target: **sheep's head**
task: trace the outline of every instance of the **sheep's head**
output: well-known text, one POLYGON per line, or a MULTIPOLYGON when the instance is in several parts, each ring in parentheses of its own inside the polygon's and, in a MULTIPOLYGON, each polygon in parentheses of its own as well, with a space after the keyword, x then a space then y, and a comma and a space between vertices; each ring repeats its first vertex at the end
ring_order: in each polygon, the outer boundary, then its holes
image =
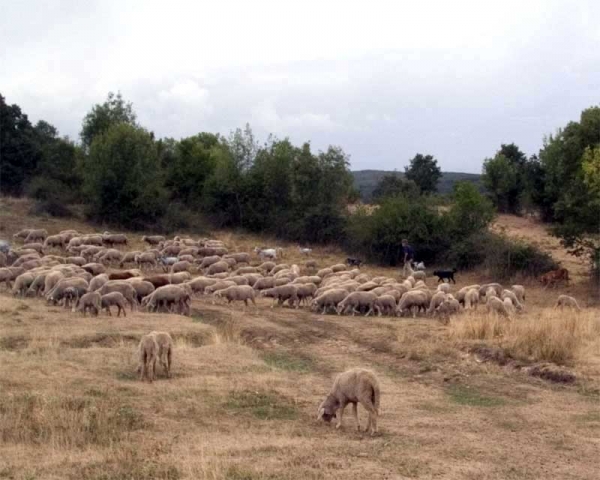
POLYGON ((330 395, 321 403, 321 404, 318 410, 318 415, 317 420, 322 420, 328 423, 336 416, 336 413, 340 406, 340 403, 338 399, 330 395))

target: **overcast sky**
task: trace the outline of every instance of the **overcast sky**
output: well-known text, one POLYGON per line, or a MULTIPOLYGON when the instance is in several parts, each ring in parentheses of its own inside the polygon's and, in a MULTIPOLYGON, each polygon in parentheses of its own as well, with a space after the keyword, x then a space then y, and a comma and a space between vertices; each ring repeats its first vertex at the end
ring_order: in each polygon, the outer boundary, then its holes
POLYGON ((416 152, 434 154, 445 171, 480 172, 483 158, 493 155, 502 143, 516 142, 528 155, 538 152, 544 136, 578 117, 583 108, 600 104, 600 1, 507 0, 501 2, 475 1, 268 1, 250 0, 228 1, 52 1, 0 0, 0 91, 10 103, 18 103, 33 122, 43 118, 58 127, 61 133, 77 139, 82 118, 94 103, 102 102, 109 91, 119 91, 133 104, 140 123, 160 137, 182 137, 205 131, 225 133, 249 123, 261 141, 270 133, 289 138, 296 144, 309 140, 316 150, 339 144, 350 155, 353 169, 402 169, 416 152))

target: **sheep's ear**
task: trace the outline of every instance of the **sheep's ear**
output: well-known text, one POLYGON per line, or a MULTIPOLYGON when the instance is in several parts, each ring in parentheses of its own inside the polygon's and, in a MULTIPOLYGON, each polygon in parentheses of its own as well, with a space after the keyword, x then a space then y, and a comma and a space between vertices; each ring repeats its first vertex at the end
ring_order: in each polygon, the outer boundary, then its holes
POLYGON ((325 410, 322 406, 321 408, 319 408, 317 420, 321 420, 322 419, 325 412, 325 410))

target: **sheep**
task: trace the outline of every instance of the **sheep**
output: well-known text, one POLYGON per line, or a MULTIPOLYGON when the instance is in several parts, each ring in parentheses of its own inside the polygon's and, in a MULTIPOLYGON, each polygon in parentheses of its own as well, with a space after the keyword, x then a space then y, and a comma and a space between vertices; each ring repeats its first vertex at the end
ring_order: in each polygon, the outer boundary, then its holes
POLYGON ((131 310, 133 313, 136 303, 137 305, 137 295, 136 291, 133 286, 129 282, 122 280, 110 280, 103 285, 97 290, 103 296, 109 293, 116 292, 120 292, 124 297, 130 305, 131 310))
POLYGON ((427 314, 432 314, 437 307, 446 299, 446 295, 445 293, 441 291, 437 291, 432 297, 430 301, 429 307, 427 310, 427 314))
POLYGON ((336 264, 330 267, 333 273, 342 272, 340 271, 345 271, 347 267, 345 264, 339 263, 341 264, 336 264))
POLYGON ((261 259, 263 261, 266 259, 270 259, 272 260, 277 259, 277 253, 276 249, 271 248, 269 249, 262 249, 258 247, 255 247, 254 251, 261 259))
POLYGON ((228 271, 229 270, 229 266, 226 262, 222 261, 219 261, 209 266, 206 272, 209 275, 211 275, 219 273, 224 273, 228 271))
POLYGON ((109 316, 113 316, 109 307, 115 305, 118 307, 118 312, 117 317, 120 317, 121 310, 126 318, 126 300, 122 293, 116 291, 106 294, 102 295, 101 300, 101 305, 102 309, 106 310, 109 316))
POLYGON ((161 256, 165 257, 172 256, 177 256, 182 249, 183 248, 177 245, 169 245, 167 246, 161 250, 161 256))
POLYGON ((64 248, 65 240, 63 236, 59 234, 57 235, 52 235, 47 237, 44 242, 43 247, 45 249, 54 248, 52 247, 64 248))
POLYGON ((259 279, 254 283, 253 288, 258 291, 267 289, 272 288, 274 288, 275 284, 275 278, 273 277, 267 277, 259 279))
POLYGON ((157 268, 157 255, 153 252, 144 252, 139 254, 134 257, 135 261, 139 269, 150 268, 157 268))
POLYGON ((393 295, 385 294, 378 297, 375 302, 375 309, 378 313, 378 316, 385 315, 395 315, 397 304, 397 300, 393 295))
POLYGON ((275 281, 275 287, 283 286, 288 284, 291 282, 291 278, 287 277, 282 277, 280 278, 276 278, 275 281))
POLYGON ((0 268, 6 266, 8 261, 6 254, 0 251, 0 268))
POLYGON ((470 285, 462 288, 456 293, 456 297, 459 302, 464 303, 465 294, 470 290, 473 289, 477 289, 479 296, 479 291, 480 285, 475 284, 477 285, 470 285))
POLYGON ((350 307, 352 310, 352 316, 356 313, 360 313, 360 308, 368 307, 365 317, 374 312, 375 304, 377 296, 371 292, 361 291, 357 291, 348 294, 347 297, 340 302, 337 307, 337 311, 338 315, 346 312, 350 307))
POLYGON ((66 258, 66 263, 76 265, 82 267, 88 262, 82 257, 80 256, 71 256, 66 258))
POLYGON ((488 287, 486 291, 485 292, 485 296, 486 302, 489 301, 490 298, 496 298, 498 297, 496 289, 492 287, 488 287))
POLYGON ((208 294, 212 294, 217 291, 220 290, 233 286, 237 285, 235 282, 227 280, 220 280, 222 281, 217 281, 211 285, 205 287, 204 289, 204 293, 208 294))
POLYGON ((560 295, 558 298, 556 303, 554 307, 556 309, 560 307, 561 309, 565 307, 573 308, 574 309, 578 311, 582 310, 577 301, 574 297, 566 295, 560 295))
POLYGON ((38 259, 33 259, 35 260, 29 260, 22 263, 19 265, 25 270, 31 270, 39 267, 43 265, 42 261, 38 259))
POLYGON ((475 288, 470 288, 464 295, 464 305, 465 309, 470 309, 472 308, 476 310, 479 302, 479 291, 475 288))
POLYGON ((42 254, 43 252, 44 245, 41 243, 29 243, 31 244, 27 244, 23 245, 22 249, 35 250, 38 254, 42 254))
POLYGON ((138 372, 140 375, 140 379, 142 382, 145 378, 151 383, 153 382, 155 373, 155 365, 158 354, 159 348, 158 344, 154 335, 149 334, 142 337, 138 349, 139 361, 138 372))
POLYGON ((134 277, 127 280, 133 287, 136 293, 136 298, 139 304, 143 299, 143 298, 151 294, 155 289, 154 285, 150 282, 144 281, 137 277, 134 277))
POLYGON ((512 285, 512 287, 511 288, 520 303, 524 303, 525 299, 525 290, 524 286, 520 285, 512 285))
POLYGON ((371 281, 369 282, 364 283, 357 287, 356 291, 369 291, 374 289, 378 287, 379 285, 378 283, 371 281))
POLYGON ((120 264, 123 258, 123 253, 118 250, 114 249, 109 249, 101 255, 98 259, 99 263, 101 263, 105 265, 115 263, 120 264))
POLYGON ((509 315, 512 315, 516 313, 516 309, 511 298, 506 296, 503 300, 504 305, 509 315))
POLYGON ((522 304, 519 301, 515 293, 509 290, 503 290, 503 291, 500 297, 503 301, 505 298, 509 298, 514 307, 519 311, 522 311, 524 308, 522 304))
POLYGON ((275 304, 275 301, 277 301, 278 306, 282 306, 286 300, 291 308, 295 306, 298 299, 297 290, 297 286, 293 285, 282 285, 284 286, 275 287, 271 289, 263 290, 260 294, 265 297, 270 297, 274 299, 273 305, 270 307, 273 308, 275 304))
POLYGON ((43 291, 45 283, 46 276, 51 272, 48 271, 43 271, 35 274, 35 277, 25 294, 25 296, 30 297, 34 297, 40 295, 43 291))
POLYGON ((188 261, 179 261, 172 265, 171 269, 171 273, 175 273, 187 271, 191 271, 192 264, 188 261))
POLYGON ((21 267, 5 267, 0 269, 0 283, 4 282, 7 290, 12 289, 12 281, 16 279, 17 277, 25 272, 25 269, 21 267))
POLYGON ((165 237, 163 236, 157 235, 154 235, 150 236, 144 236, 142 237, 142 241, 147 243, 152 246, 160 244, 160 243, 165 241, 165 237))
POLYGON ((238 252, 240 253, 236 253, 228 254, 226 257, 235 259, 237 263, 243 263, 250 264, 251 260, 251 257, 249 253, 243 252, 238 252))
POLYGON ((13 239, 15 240, 19 239, 24 240, 32 231, 32 229, 23 229, 13 235, 13 239))
POLYGON ((194 255, 186 254, 181 255, 181 253, 178 257, 178 259, 181 263, 181 261, 189 262, 190 264, 194 263, 195 259, 194 255))
POLYGON ((168 285, 170 284, 169 279, 167 275, 157 275, 155 276, 147 277, 143 277, 142 280, 145 281, 152 283, 155 288, 158 288, 162 286, 168 285))
POLYGON ((357 430, 360 431, 360 426, 357 408, 358 402, 368 411, 368 420, 365 431, 370 431, 373 436, 377 431, 377 419, 379 412, 381 395, 379 383, 373 372, 364 369, 356 368, 342 373, 337 376, 329 393, 323 402, 319 406, 317 419, 330 422, 333 417, 337 417, 336 429, 341 429, 344 410, 348 403, 351 403, 357 430))
POLYGON ((177 272, 179 273, 174 273, 169 275, 169 279, 170 283, 176 285, 184 283, 190 280, 191 280, 191 274, 188 272, 177 272))
POLYGON ((421 280, 425 281, 426 279, 426 275, 425 271, 415 271, 410 264, 408 261, 407 266, 407 270, 409 274, 409 276, 411 276, 416 280, 421 280))
POLYGON ((31 253, 33 254, 26 254, 21 256, 14 261, 11 266, 17 268, 15 267, 20 267, 25 263, 31 260, 39 260, 40 256, 36 253, 31 253))
POLYGON ((187 314, 189 313, 189 303, 191 300, 190 295, 186 288, 179 285, 168 285, 158 288, 151 294, 143 299, 142 304, 150 311, 156 311, 161 305, 171 310, 175 307, 179 308, 180 313, 187 314))
POLYGON ((426 292, 421 290, 413 290, 407 292, 403 294, 397 307, 396 312, 399 316, 411 310, 414 318, 416 316, 415 307, 417 311, 421 310, 426 311, 430 301, 426 292))
POLYGON ((85 279, 78 277, 72 277, 70 278, 64 278, 58 281, 52 289, 45 293, 48 304, 49 303, 55 304, 64 298, 67 289, 73 289, 76 293, 76 297, 78 298, 87 293, 88 287, 88 283, 85 279))
POLYGON ((112 234, 105 232, 102 236, 102 242, 108 246, 121 245, 128 245, 128 239, 125 234, 112 234))
POLYGON ((440 291, 446 293, 450 293, 451 287, 449 283, 442 283, 437 286, 437 291, 440 291))
POLYGON ((65 278, 65 274, 61 271, 51 271, 45 276, 44 283, 44 287, 43 292, 45 294, 51 291, 56 285, 59 281, 65 278))
POLYGON ((98 247, 102 247, 103 243, 102 238, 102 236, 98 234, 93 234, 89 235, 84 235, 83 238, 83 244, 98 247))
POLYGON ((249 285, 250 283, 248 278, 244 276, 239 275, 236 275, 228 277, 228 280, 235 282, 238 285, 249 285))
POLYGON ((83 312, 84 318, 88 310, 91 310, 93 315, 97 316, 101 309, 102 303, 101 299, 102 299, 101 295, 97 292, 93 291, 84 294, 80 297, 76 304, 73 305, 72 311, 74 312, 78 311, 83 312))
POLYGON ((323 268, 316 273, 316 275, 322 278, 325 278, 326 276, 331 274, 334 273, 332 269, 330 268, 323 268))
POLYGON ((171 374, 174 343, 172 338, 169 333, 154 331, 149 334, 155 338, 158 348, 157 358, 163 369, 167 378, 170 378, 171 374))
POLYGON ((510 315, 503 301, 496 296, 492 296, 487 300, 486 306, 488 313, 494 312, 500 315, 505 317, 509 317, 510 315))
POLYGON ((231 286, 221 290, 216 291, 214 295, 219 298, 226 298, 229 304, 233 301, 243 301, 246 307, 248 304, 248 299, 252 302, 254 306, 256 306, 255 297, 255 293, 253 288, 247 285, 238 285, 234 286, 231 286))
POLYGON ((88 272, 94 276, 105 273, 107 268, 103 265, 98 263, 90 263, 83 265, 81 268, 88 272))
POLYGON ((369 290, 377 296, 379 297, 383 295, 389 291, 390 289, 389 287, 385 286, 379 286, 381 287, 377 287, 371 290, 369 290))
POLYGON ((503 290, 503 287, 498 283, 490 283, 486 284, 483 284, 479 289, 479 294, 481 298, 481 299, 485 297, 488 291, 488 289, 493 289, 495 292, 496 296, 500 296, 503 290))
POLYGON ((314 271, 317 269, 317 261, 315 260, 307 260, 305 263, 305 267, 307 270, 314 271))
POLYGON ((272 269, 270 272, 271 275, 275 275, 281 271, 284 270, 289 270, 290 268, 291 267, 287 264, 279 264, 272 268, 272 269))
POLYGON ((121 260, 119 264, 119 268, 123 268, 126 264, 131 263, 136 263, 136 256, 140 255, 143 252, 139 251, 129 251, 131 252, 127 252, 123 255, 121 260))
POLYGON ((446 296, 443 302, 436 308, 435 313, 436 315, 440 315, 447 318, 452 314, 458 313, 460 310, 460 303, 454 298, 450 296, 446 296))
POLYGON ((307 283, 305 284, 300 284, 296 286, 297 293, 298 299, 298 304, 300 305, 304 302, 306 303, 310 297, 312 299, 317 289, 316 285, 312 283, 307 283))
POLYGON ((109 278, 107 274, 100 274, 100 275, 93 277, 91 281, 89 283, 88 292, 92 292, 97 290, 101 288, 107 281, 108 283, 109 278))
POLYGON ((246 267, 242 267, 237 269, 235 273, 238 275, 248 274, 251 273, 256 274, 254 273, 259 273, 259 268, 255 267, 247 266, 246 267))
POLYGON ((30 272, 24 272, 14 279, 15 281, 13 286, 12 293, 15 296, 19 295, 24 297, 31 284, 35 281, 36 275, 30 272))
POLYGON ((86 248, 80 251, 80 255, 89 260, 93 259, 93 257, 106 251, 105 247, 99 246, 86 246, 86 248))
POLYGON ((31 243, 44 242, 48 236, 48 234, 47 230, 43 229, 33 229, 35 230, 30 230, 27 236, 25 237, 24 242, 26 244, 31 243))
POLYGON ((310 248, 305 248, 298 246, 299 253, 302 255, 308 256, 311 254, 313 250, 310 248))
POLYGON ((269 261, 261 263, 262 264, 258 266, 258 269, 267 273, 270 273, 273 268, 275 268, 276 264, 277 263, 270 261, 269 261))
POLYGON ((311 304, 311 310, 315 311, 322 308, 321 314, 325 314, 329 308, 336 310, 339 303, 347 297, 348 291, 341 289, 332 289, 322 293, 314 298, 311 304))
POLYGON ((195 278, 187 283, 187 284, 191 289, 193 293, 204 293, 205 288, 218 282, 213 278, 209 278, 200 276, 195 278))

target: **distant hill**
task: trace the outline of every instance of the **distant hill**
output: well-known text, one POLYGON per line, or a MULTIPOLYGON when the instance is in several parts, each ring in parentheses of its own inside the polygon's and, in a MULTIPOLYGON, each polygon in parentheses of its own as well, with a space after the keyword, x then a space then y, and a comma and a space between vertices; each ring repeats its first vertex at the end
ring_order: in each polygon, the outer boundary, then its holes
MULTIPOLYGON (((361 170, 357 171, 353 171, 354 182, 361 195, 362 202, 370 202, 373 190, 384 175, 389 174, 395 174, 404 178, 404 174, 400 172, 377 170, 361 170)), ((441 194, 451 193, 455 182, 462 181, 468 181, 474 183, 482 191, 481 174, 475 174, 456 172, 443 172, 442 177, 439 182, 437 191, 441 194)))

